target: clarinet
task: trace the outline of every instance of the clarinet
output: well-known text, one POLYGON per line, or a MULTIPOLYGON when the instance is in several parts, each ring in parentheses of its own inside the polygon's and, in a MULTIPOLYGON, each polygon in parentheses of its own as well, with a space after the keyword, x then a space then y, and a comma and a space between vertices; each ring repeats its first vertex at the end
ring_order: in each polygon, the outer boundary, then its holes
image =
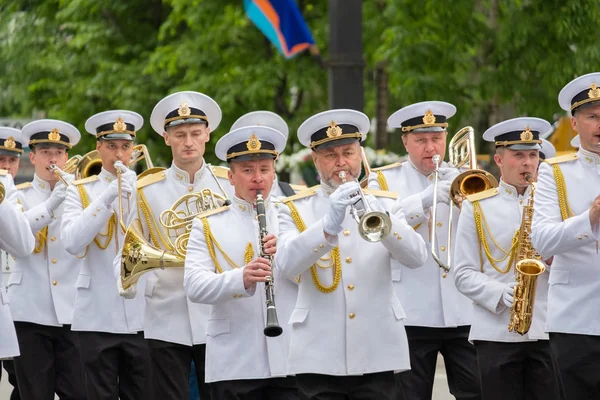
MULTIPOLYGON (((268 337, 275 337, 281 335, 283 330, 278 321, 275 303, 273 279, 272 272, 265 282, 266 306, 267 316, 266 325, 264 329, 264 335, 268 337)), ((272 255, 266 254, 264 247, 264 239, 267 235, 266 218, 264 200, 260 191, 257 191, 256 198, 256 207, 259 226, 260 257, 267 259, 273 265, 272 255)))

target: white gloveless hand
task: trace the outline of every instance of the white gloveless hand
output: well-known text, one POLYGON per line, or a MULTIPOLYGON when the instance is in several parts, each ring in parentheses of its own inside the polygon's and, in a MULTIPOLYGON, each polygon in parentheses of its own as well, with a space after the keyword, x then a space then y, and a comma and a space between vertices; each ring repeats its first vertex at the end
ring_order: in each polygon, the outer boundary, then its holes
POLYGON ((503 289, 502 298, 501 300, 504 305, 509 308, 512 306, 514 299, 514 293, 517 282, 513 282, 506 284, 504 288, 503 289))
POLYGON ((50 213, 57 209, 64 200, 66 196, 67 187, 61 182, 58 182, 53 189, 51 195, 46 201, 46 207, 50 213))
POLYGON ((122 284, 122 280, 119 276, 119 278, 117 278, 117 285, 119 293, 120 296, 126 299, 133 299, 136 295, 137 291, 136 288, 136 284, 131 285, 131 286, 126 289, 123 288, 122 284))
POLYGON ((342 225, 346 215, 346 211, 348 206, 358 200, 350 195, 352 195, 360 190, 360 185, 355 180, 341 185, 329 196, 329 205, 327 214, 323 217, 323 228, 325 232, 330 235, 335 236, 342 231, 342 225))

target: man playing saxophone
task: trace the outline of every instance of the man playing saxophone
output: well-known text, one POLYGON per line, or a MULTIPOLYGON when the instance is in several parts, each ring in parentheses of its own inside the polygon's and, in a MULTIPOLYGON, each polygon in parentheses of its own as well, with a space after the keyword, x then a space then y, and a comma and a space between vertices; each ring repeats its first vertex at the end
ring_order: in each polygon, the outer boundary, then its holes
POLYGON ((89 118, 85 124, 86 130, 97 138, 96 148, 102 163, 101 173, 73 182, 68 188, 61 231, 61 238, 68 252, 82 259, 76 283, 77 293, 72 329, 78 332, 82 362, 86 377, 86 398, 90 400, 139 399, 150 398, 150 368, 148 347, 142 333, 143 296, 130 301, 123 300, 118 293, 113 263, 124 237, 124 229, 119 222, 121 210, 125 218, 136 202, 132 189, 136 178, 135 173, 127 167, 131 159, 136 132, 143 126, 143 118, 135 112, 124 110, 112 110, 99 113, 89 118))
POLYGON ((514 270, 515 263, 521 259, 529 259, 532 250, 527 235, 521 235, 520 226, 526 234, 531 227, 530 214, 524 213, 524 208, 530 206, 529 201, 531 190, 530 181, 536 174, 539 156, 539 134, 550 129, 550 123, 537 118, 515 118, 492 126, 483 135, 484 140, 495 143, 496 149, 494 159, 501 172, 500 187, 469 196, 463 203, 457 233, 455 252, 455 281, 457 289, 473 301, 473 319, 469 339, 476 347, 483 400, 518 399, 558 399, 559 393, 556 376, 554 372, 547 335, 544 331, 546 308, 548 273, 538 275, 536 296, 530 299, 535 305, 532 322, 529 331, 523 335, 508 330, 515 295, 516 277, 514 270))
POLYGON ((211 304, 211 315, 207 325, 206 381, 210 383, 212 398, 225 400, 245 398, 268 399, 296 399, 298 395, 294 377, 286 377, 286 367, 290 330, 284 323, 283 334, 268 338, 263 332, 266 323, 275 330, 277 322, 268 316, 265 304, 269 297, 265 292, 266 280, 273 277, 278 318, 287 322, 295 303, 297 290, 296 284, 279 273, 278 268, 261 255, 263 248, 266 255, 275 255, 278 227, 277 208, 282 206, 270 192, 274 182, 276 157, 285 147, 286 138, 278 131, 265 126, 247 126, 232 131, 221 138, 215 148, 216 156, 230 164, 229 179, 235 190, 232 204, 203 214, 194 223, 187 252, 184 283, 186 294, 191 301, 211 304), (260 242, 258 204, 263 201, 268 235, 260 242))
MULTIPOLYGON (((471 319, 470 300, 456 289, 453 278, 453 270, 447 272, 438 265, 430 252, 427 263, 421 268, 409 268, 396 261, 392 260, 392 278, 397 295, 407 313, 406 328, 411 358, 411 370, 396 375, 400 399, 431 400, 438 353, 443 354, 450 392, 459 400, 480 399, 480 392, 475 349, 468 341, 471 319)), ((445 162, 439 162, 436 179, 434 155, 438 155, 443 161, 446 151, 448 119, 454 115, 456 108, 451 104, 438 101, 428 101, 410 105, 395 112, 388 120, 388 126, 399 128, 402 132, 402 141, 408 153, 408 161, 375 169, 369 176, 369 188, 389 190, 399 193, 398 204, 406 215, 407 221, 431 248, 431 235, 436 234, 435 250, 442 262, 447 263, 448 255, 452 250, 448 224, 452 224, 451 234, 455 241, 459 210, 450 200, 449 196, 451 183, 459 173, 458 169, 445 162), (433 221, 433 207, 436 207, 436 221, 433 221), (450 221, 450 207, 455 207, 450 221)))
MULTIPOLYGON (((320 187, 310 189, 283 200, 285 205, 279 208, 280 240, 275 262, 282 275, 300 280, 298 298, 290 319, 291 338, 288 373, 295 374, 301 398, 372 399, 395 399, 394 371, 410 369, 407 339, 404 326, 405 313, 392 285, 391 259, 396 258, 405 265, 416 267, 423 265, 427 258, 427 252, 423 238, 407 224, 402 211, 379 218, 389 235, 382 234, 377 241, 366 240, 363 224, 358 225, 354 217, 367 208, 385 214, 377 197, 362 193, 357 179, 361 170, 361 141, 365 141, 370 125, 368 117, 361 112, 341 109, 322 112, 306 120, 298 130, 299 142, 313 150, 312 157, 321 181, 320 187)), ((379 192, 377 196, 384 197, 390 194, 379 192)))
POLYGON ((578 133, 579 143, 572 143, 580 147, 578 152, 549 159, 541 165, 534 212, 532 240, 535 247, 543 257, 553 257, 548 298, 548 319, 547 324, 552 350, 557 362, 565 393, 565 400, 600 399, 600 320, 597 315, 600 304, 600 279, 598 279, 600 226, 600 71, 576 78, 566 85, 560 93, 558 98, 561 108, 572 113, 571 128, 578 133))
MULTIPOLYGON (((199 92, 185 91, 171 94, 157 103, 151 114, 151 125, 155 132, 163 137, 165 144, 171 148, 173 159, 171 168, 148 175, 137 181, 136 188, 137 203, 130 216, 129 221, 136 219, 140 221, 144 238, 155 247, 171 253, 185 253, 185 249, 175 245, 178 237, 187 232, 193 218, 188 208, 182 211, 188 218, 189 224, 179 224, 178 229, 168 229, 161 215, 169 209, 171 217, 182 210, 173 208, 184 195, 194 195, 208 188, 223 200, 231 196, 231 186, 227 180, 216 176, 220 169, 211 166, 204 161, 205 146, 212 132, 217 129, 221 120, 221 111, 217 103, 210 97, 199 92)), ((184 268, 167 268, 148 273, 142 291, 145 296, 144 329, 150 351, 153 373, 152 388, 157 399, 187 400, 189 388, 188 382, 192 361, 194 361, 201 399, 210 400, 209 386, 204 383, 205 336, 209 310, 209 305, 192 303, 186 297, 183 285, 184 268)), ((114 260, 118 269, 121 261, 120 256, 114 260)), ((193 205, 203 204, 201 200, 193 205)), ((189 203, 181 203, 185 207, 189 203)))

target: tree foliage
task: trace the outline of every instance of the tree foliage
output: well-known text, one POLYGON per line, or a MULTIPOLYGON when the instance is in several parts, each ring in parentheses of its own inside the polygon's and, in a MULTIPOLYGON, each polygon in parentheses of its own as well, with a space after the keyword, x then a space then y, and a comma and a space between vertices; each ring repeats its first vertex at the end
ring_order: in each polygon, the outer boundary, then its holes
MULTIPOLYGON (((137 111, 148 120, 153 107, 162 97, 177 90, 198 90, 211 96, 221 105, 224 119, 207 148, 207 160, 214 161, 213 147, 218 137, 226 132, 236 118, 248 111, 265 109, 275 111, 287 120, 291 129, 288 152, 298 147, 294 131, 305 118, 327 108, 327 71, 307 53, 286 61, 245 16, 241 0, 7 0, 0 7, 0 115, 16 117, 47 117, 67 120, 83 130, 84 121, 94 113, 119 108, 137 111)), ((363 26, 365 69, 365 112, 373 116, 376 108, 374 74, 377 65, 384 65, 389 75, 389 112, 414 102, 432 99, 448 101, 458 106, 458 114, 451 121, 452 132, 467 123, 474 125, 478 133, 500 119, 526 115, 551 119, 559 110, 556 98, 561 87, 575 76, 594 71, 600 63, 600 48, 596 45, 600 14, 597 0, 431 0, 423 2, 408 0, 370 0, 363 2, 363 26)), ((297 0, 325 60, 327 56, 328 21, 326 0, 297 0)), ((161 163, 167 163, 171 159, 162 139, 146 124, 138 136, 161 163)), ((93 137, 84 134, 84 140, 75 150, 82 153, 93 147, 93 137)), ((402 150, 393 142, 395 151, 402 150)))

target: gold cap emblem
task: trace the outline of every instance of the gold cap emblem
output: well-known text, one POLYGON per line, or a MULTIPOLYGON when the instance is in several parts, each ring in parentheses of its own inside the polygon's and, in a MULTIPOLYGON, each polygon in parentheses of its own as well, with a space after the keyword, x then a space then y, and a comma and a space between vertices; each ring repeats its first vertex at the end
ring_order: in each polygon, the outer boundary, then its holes
POLYGON ((192 113, 191 112, 190 108, 187 103, 183 102, 182 101, 178 110, 178 115, 183 117, 188 116, 192 113))
POLYGON ((338 126, 335 121, 331 121, 326 131, 327 137, 331 138, 338 137, 342 135, 342 131, 341 127, 338 126))
POLYGON ((260 149, 261 147, 261 143, 257 136, 253 133, 250 137, 246 145, 247 145, 247 149, 250 151, 256 151, 260 149))
POLYGON ((125 123, 121 117, 118 117, 116 121, 113 125, 113 129, 118 132, 121 132, 126 131, 126 127, 127 128, 125 123))
POLYGON ((598 88, 597 83, 596 85, 595 83, 590 86, 590 89, 588 93, 588 97, 591 99, 600 99, 600 88, 598 88))
POLYGON ((14 139, 14 137, 10 136, 5 140, 4 145, 7 149, 12 149, 16 148, 16 143, 14 139))
POLYGON ((54 128, 48 135, 48 139, 51 141, 60 141, 60 135, 57 128, 54 128))
POLYGON ((527 126, 525 130, 521 132, 520 137, 521 141, 532 141, 533 139, 533 134, 529 127, 528 128, 527 126))
POLYGON ((426 124, 433 124, 436 122, 436 118, 433 114, 431 110, 427 110, 423 118, 423 123, 426 124))

